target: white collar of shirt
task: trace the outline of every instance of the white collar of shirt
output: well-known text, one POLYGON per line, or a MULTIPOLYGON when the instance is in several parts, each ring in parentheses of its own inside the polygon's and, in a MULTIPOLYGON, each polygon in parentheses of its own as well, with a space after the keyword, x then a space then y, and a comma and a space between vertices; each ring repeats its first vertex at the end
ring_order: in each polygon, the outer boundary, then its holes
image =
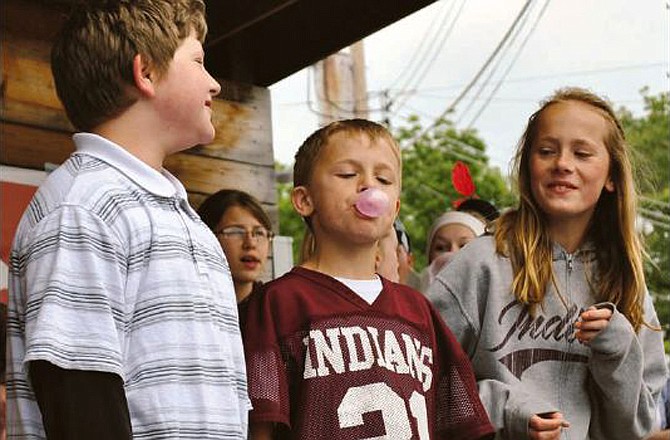
POLYGON ((142 161, 117 144, 101 136, 91 133, 75 133, 73 139, 78 154, 84 154, 92 156, 110 165, 125 175, 134 182, 149 192, 162 197, 177 197, 183 199, 187 199, 186 191, 181 183, 174 176, 164 169, 159 172, 142 161))
POLYGON ((382 291, 382 281, 376 274, 374 279, 365 280, 334 277, 337 280, 345 285, 351 290, 357 294, 369 304, 373 303, 382 291))

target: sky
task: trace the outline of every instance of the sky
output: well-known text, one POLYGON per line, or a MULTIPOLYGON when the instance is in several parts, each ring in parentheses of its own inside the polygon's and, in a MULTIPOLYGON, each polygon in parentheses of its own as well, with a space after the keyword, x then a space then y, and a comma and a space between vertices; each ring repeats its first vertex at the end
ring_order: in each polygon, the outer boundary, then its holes
MULTIPOLYGON (((643 114, 642 87, 648 87, 651 95, 670 90, 670 0, 536 0, 531 3, 504 47, 475 85, 463 98, 448 117, 457 123, 458 128, 474 127, 485 142, 491 165, 498 166, 506 176, 514 149, 528 118, 538 107, 538 103, 560 87, 571 86, 585 87, 609 99, 615 107, 624 106, 637 115, 643 114)), ((365 65, 371 120, 381 121, 384 116, 381 96, 386 89, 393 105, 387 115, 393 127, 404 126, 408 114, 418 115, 424 126, 428 126, 452 104, 478 72, 508 31, 527 0, 440 0, 364 39, 365 65)), ((289 165, 302 141, 319 126, 318 117, 309 107, 315 108, 314 73, 311 67, 298 72, 271 86, 273 143, 275 161, 289 165)))

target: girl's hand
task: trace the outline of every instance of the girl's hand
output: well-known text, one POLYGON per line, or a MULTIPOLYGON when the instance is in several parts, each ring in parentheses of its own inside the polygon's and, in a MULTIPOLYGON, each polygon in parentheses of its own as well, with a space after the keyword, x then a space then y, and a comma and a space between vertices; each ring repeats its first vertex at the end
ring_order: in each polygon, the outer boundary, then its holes
POLYGON ((574 324, 577 329, 575 335, 580 342, 587 344, 601 332, 609 323, 612 316, 612 310, 606 307, 598 308, 591 306, 580 315, 580 320, 574 324))
POLYGON ((562 428, 568 428, 571 424, 566 421, 561 413, 557 412, 553 412, 549 413, 537 414, 532 416, 529 422, 529 432, 531 440, 559 440, 561 435, 562 428))

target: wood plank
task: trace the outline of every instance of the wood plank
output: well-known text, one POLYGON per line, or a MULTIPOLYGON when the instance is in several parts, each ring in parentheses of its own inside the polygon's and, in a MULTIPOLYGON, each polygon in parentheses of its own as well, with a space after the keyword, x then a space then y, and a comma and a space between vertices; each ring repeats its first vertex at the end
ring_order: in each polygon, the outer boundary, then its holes
POLYGON ((19 123, 35 125, 46 128, 63 131, 72 131, 73 129, 56 94, 49 62, 49 44, 43 41, 16 38, 11 34, 4 34, 1 40, 2 58, 1 62, 2 70, 2 99, 0 103, 0 109, 3 120, 19 123))
MULTIPOLYGON (((74 129, 68 120, 56 93, 50 67, 50 43, 62 23, 63 11, 70 7, 66 4, 50 5, 35 1, 4 0, 1 7, 4 20, 0 24, 0 136, 3 144, 0 153, 0 162, 12 166, 42 170, 46 162, 60 165, 74 150, 71 135, 74 129), (50 24, 42 28, 24 25, 46 19, 50 24)), ((195 202, 224 187, 241 189, 249 192, 266 204, 274 222, 278 223, 274 177, 274 167, 272 145, 270 93, 267 88, 219 79, 223 90, 213 103, 213 122, 217 133, 213 142, 205 146, 197 146, 184 153, 168 158, 165 165, 183 181, 189 192, 189 197, 195 202)))
POLYGON ((45 170, 45 163, 60 164, 74 151, 74 145, 71 138, 71 133, 0 121, 0 138, 2 142, 2 148, 0 148, 0 163, 12 166, 41 170, 45 170))
POLYGON ((223 188, 237 189, 248 192, 264 203, 275 204, 277 198, 274 181, 274 168, 262 165, 254 165, 198 156, 186 152, 168 156, 164 166, 178 178, 179 178, 190 193, 211 194, 223 188))
MULTIPOLYGON (((274 168, 269 166, 243 163, 194 155, 186 152, 169 157, 164 165, 181 178, 189 191, 207 195, 217 191, 222 188, 235 188, 249 192, 264 202, 271 204, 277 203, 274 191, 274 168)), ((61 164, 75 150, 71 138, 71 133, 0 121, 0 137, 2 144, 0 151, 0 163, 12 166, 43 170, 45 163, 61 164)))
POLYGON ((221 81, 222 91, 220 98, 214 99, 212 121, 216 131, 215 139, 209 145, 196 147, 190 150, 191 153, 210 157, 273 166, 273 159, 270 94, 268 89, 258 87, 254 87, 228 81, 221 81))
MULTIPOLYGON (((189 202, 193 208, 197 210, 199 207, 210 194, 207 194, 195 192, 188 192, 188 198, 189 202)), ((262 206, 267 213, 274 225, 275 223, 275 216, 278 220, 278 206, 275 204, 261 202, 262 206)), ((241 189, 246 192, 251 192, 247 189, 241 189)), ((219 188, 222 189, 228 189, 226 188, 219 188)))
MULTIPOLYGON (((17 123, 32 125, 62 131, 74 131, 56 94, 49 62, 49 53, 50 47, 49 42, 27 39, 11 34, 3 34, 2 41, 1 61, 3 82, 1 90, 0 112, 2 120, 17 123)), ((192 149, 191 153, 209 157, 272 166, 273 162, 271 123, 270 94, 268 89, 226 81, 220 81, 222 86, 220 97, 214 100, 212 121, 216 130, 216 136, 213 142, 206 146, 198 146, 192 149)))
POLYGON ((8 32, 13 32, 20 33, 28 37, 46 41, 52 40, 58 32, 64 21, 69 10, 73 7, 71 2, 69 3, 58 0, 41 1, 33 0, 3 0, 0 4, 1 24, 3 33, 8 32))
MULTIPOLYGON (((274 183, 274 169, 269 166, 245 164, 224 160, 203 157, 186 153, 182 153, 169 157, 166 162, 166 167, 182 181, 189 192, 192 204, 196 206, 209 195, 223 188, 233 188, 249 192, 270 207, 277 204, 274 183)), ((71 133, 61 132, 2 121, 0 125, 0 137, 2 144, 0 151, 0 163, 6 165, 39 170, 44 170, 45 163, 60 164, 74 151, 71 133)))

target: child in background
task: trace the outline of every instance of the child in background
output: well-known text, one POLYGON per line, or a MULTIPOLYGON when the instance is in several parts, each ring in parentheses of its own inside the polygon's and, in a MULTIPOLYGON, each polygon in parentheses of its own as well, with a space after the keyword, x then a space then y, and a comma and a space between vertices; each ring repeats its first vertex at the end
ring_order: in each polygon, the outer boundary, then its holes
POLYGON ((488 225, 489 224, 497 219, 500 215, 499 210, 491 203, 483 199, 477 198, 467 198, 458 204, 457 211, 469 213, 478 217, 488 225))
POLYGON ((532 115, 517 150, 514 167, 521 201, 517 209, 507 211, 496 221, 494 235, 474 240, 436 277, 429 294, 473 361, 481 397, 501 439, 624 440, 640 439, 655 428, 656 404, 666 376, 662 339, 654 307, 645 287, 642 259, 643 251, 635 228, 636 198, 628 150, 621 127, 608 102, 583 89, 560 89, 532 115))
POLYGON ((393 223, 393 227, 379 242, 379 249, 377 267, 377 273, 391 281, 398 283, 407 285, 416 289, 412 283, 418 284, 418 276, 413 270, 413 256, 411 250, 410 239, 402 223, 397 218, 393 223))
POLYGON ((482 199, 476 198, 468 198, 458 205, 456 211, 449 211, 443 214, 435 220, 429 231, 427 245, 427 253, 428 265, 421 274, 419 281, 419 290, 425 294, 428 290, 430 284, 441 269, 452 260, 456 253, 471 241, 480 236, 484 235, 493 221, 499 217, 499 210, 490 203, 482 199))
POLYGON ((391 229, 379 240, 375 268, 376 273, 390 281, 397 283, 400 281, 400 265, 398 255, 398 237, 395 228, 391 226, 391 229))
POLYGON ((427 243, 427 248, 428 262, 431 263, 436 259, 443 254, 448 254, 451 256, 477 237, 484 234, 486 225, 480 218, 466 212, 450 211, 443 214, 435 220, 429 231, 427 243))
POLYGON ((493 431, 479 400, 468 360, 444 323, 425 297, 408 287, 393 283, 374 274, 379 239, 389 233, 398 210, 401 173, 400 150, 390 134, 383 126, 364 120, 338 121, 318 130, 307 139, 296 154, 292 203, 313 233, 313 245, 303 263, 284 276, 266 284, 250 301, 244 335, 251 397, 254 409, 250 414, 251 439, 286 438, 347 440, 364 438, 469 439, 487 438, 493 431))
POLYGON ((8 346, 8 437, 26 439, 146 439, 213 438, 246 439, 249 404, 243 352, 233 285, 219 242, 190 206, 183 185, 161 166, 167 155, 214 140, 211 103, 221 88, 204 68, 205 6, 202 0, 109 0, 77 3, 52 48, 52 68, 57 92, 72 123, 80 131, 73 138, 77 151, 46 179, 35 195, 19 225, 11 253, 9 287, 8 346))
POLYGON ((471 241, 485 233, 486 224, 484 220, 478 216, 466 212, 454 211, 448 211, 436 219, 429 230, 426 253, 428 265, 422 272, 420 278, 420 291, 426 293, 436 275, 453 257, 458 251, 471 241))
POLYGON ((238 304, 246 302, 254 289, 260 286, 261 280, 270 251, 271 243, 273 237, 272 226, 270 219, 258 200, 246 192, 232 189, 224 189, 208 197, 198 208, 198 213, 207 226, 211 229, 218 238, 229 264, 234 285, 238 304))
POLYGON ((398 240, 397 252, 399 279, 399 283, 407 285, 418 291, 420 285, 419 274, 414 269, 414 256, 409 235, 403 223, 399 219, 395 219, 393 226, 398 240))

